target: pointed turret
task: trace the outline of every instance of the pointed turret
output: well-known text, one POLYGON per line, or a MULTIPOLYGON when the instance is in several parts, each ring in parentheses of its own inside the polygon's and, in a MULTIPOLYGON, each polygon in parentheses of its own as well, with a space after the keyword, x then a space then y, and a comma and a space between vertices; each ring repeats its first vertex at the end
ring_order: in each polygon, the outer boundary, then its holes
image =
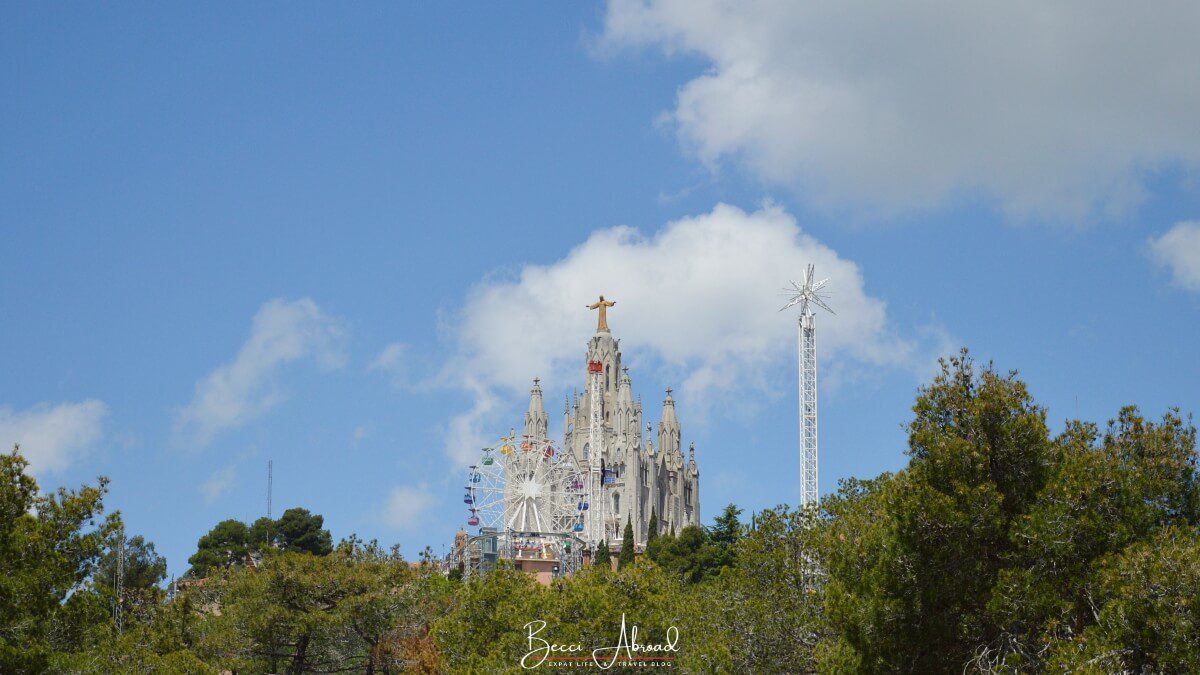
POLYGON ((631 386, 631 380, 628 374, 628 367, 623 367, 619 378, 618 387, 618 398, 617 402, 619 406, 628 406, 632 409, 633 400, 631 386))
POLYGON ((675 410, 675 403, 672 396, 672 390, 669 386, 666 390, 666 397, 663 403, 662 425, 667 426, 671 426, 677 430, 679 426, 675 410))
POLYGON ((540 387, 540 379, 534 378, 530 396, 529 406, 525 416, 524 435, 530 439, 545 440, 548 436, 548 416, 544 409, 542 391, 540 387))
POLYGON ((672 395, 672 390, 668 387, 666 391, 666 397, 663 403, 662 415, 659 427, 658 439, 658 451, 660 455, 666 456, 672 453, 680 453, 680 426, 676 416, 675 405, 672 395))

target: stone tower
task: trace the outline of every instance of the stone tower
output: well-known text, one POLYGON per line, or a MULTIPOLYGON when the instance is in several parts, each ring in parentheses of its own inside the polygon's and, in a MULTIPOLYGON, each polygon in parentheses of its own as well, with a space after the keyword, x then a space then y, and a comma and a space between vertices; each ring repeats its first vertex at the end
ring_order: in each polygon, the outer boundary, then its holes
MULTIPOLYGON (((622 366, 619 340, 614 339, 606 323, 601 321, 589 342, 584 362, 584 389, 569 400, 564 411, 564 439, 562 451, 570 456, 585 474, 597 477, 587 489, 591 525, 584 538, 593 545, 606 538, 610 543, 619 542, 626 519, 632 520, 636 545, 644 545, 652 509, 657 515, 661 532, 678 531, 688 524, 699 524, 699 473, 691 446, 686 462, 683 456, 681 427, 676 414, 675 403, 669 388, 663 402, 657 444, 652 440, 652 427, 645 421, 640 396, 635 399, 628 370, 622 366), (599 385, 599 395, 595 397, 600 409, 597 417, 592 414, 591 376, 593 372, 599 385), (592 419, 600 419, 600 427, 592 434, 592 419), (594 437, 601 451, 590 446, 594 437)), ((540 387, 535 383, 526 420, 526 435, 545 428, 540 387)))

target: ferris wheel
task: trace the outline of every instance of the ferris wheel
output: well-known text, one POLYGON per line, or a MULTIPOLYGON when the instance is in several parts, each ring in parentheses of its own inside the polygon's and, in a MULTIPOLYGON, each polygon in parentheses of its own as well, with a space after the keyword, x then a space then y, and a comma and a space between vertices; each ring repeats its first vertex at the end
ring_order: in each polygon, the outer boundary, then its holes
POLYGON ((464 502, 468 509, 467 524, 472 527, 487 528, 499 533, 535 536, 539 534, 564 534, 582 531, 583 511, 587 507, 582 474, 567 456, 557 452, 549 440, 525 436, 519 439, 511 432, 492 447, 482 448, 480 459, 469 467, 464 502))

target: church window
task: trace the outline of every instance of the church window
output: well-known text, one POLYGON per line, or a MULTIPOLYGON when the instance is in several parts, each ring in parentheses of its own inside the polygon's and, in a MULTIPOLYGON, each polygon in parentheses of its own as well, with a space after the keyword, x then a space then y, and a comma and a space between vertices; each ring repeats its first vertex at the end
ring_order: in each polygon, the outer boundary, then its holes
POLYGON ((613 510, 614 514, 620 514, 620 497, 619 493, 613 493, 613 510))
POLYGON ((590 456, 590 444, 585 443, 583 449, 583 456, 584 460, 588 460, 590 456))

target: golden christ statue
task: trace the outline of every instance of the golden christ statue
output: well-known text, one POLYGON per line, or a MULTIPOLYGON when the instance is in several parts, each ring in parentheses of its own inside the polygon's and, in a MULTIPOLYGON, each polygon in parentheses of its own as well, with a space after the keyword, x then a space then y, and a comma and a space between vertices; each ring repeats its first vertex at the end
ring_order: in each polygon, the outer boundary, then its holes
POLYGON ((597 331, 608 331, 606 316, 606 308, 616 305, 616 301, 606 301, 603 295, 600 295, 598 302, 587 306, 588 309, 599 309, 597 331))

